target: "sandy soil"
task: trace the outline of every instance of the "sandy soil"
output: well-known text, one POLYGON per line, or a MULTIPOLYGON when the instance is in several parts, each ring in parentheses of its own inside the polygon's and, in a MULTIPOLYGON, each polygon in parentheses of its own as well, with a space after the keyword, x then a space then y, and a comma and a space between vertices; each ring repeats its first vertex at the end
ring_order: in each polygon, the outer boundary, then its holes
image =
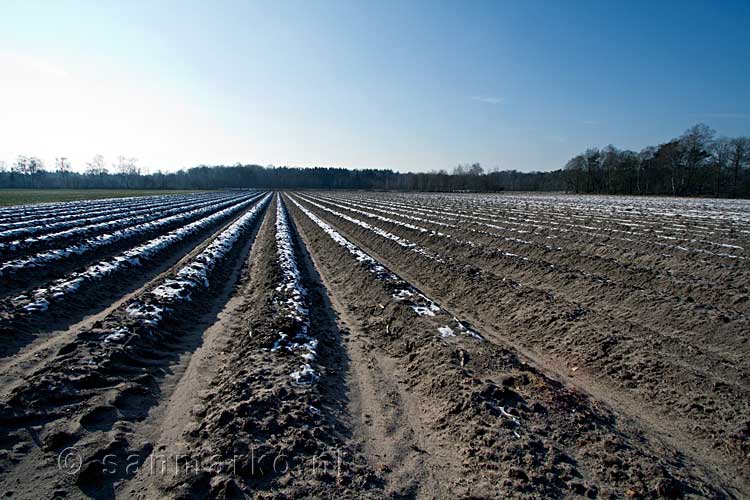
POLYGON ((750 494, 750 419, 748 267, 750 232, 740 209, 723 225, 686 205, 685 220, 673 218, 680 209, 659 201, 635 206, 632 212, 570 199, 473 200, 471 196, 309 192, 276 196, 211 274, 208 289, 198 291, 153 329, 134 322, 128 307, 175 274, 232 222, 204 231, 138 275, 123 276, 81 294, 79 301, 38 318, 7 315, 0 354, 0 493, 11 498, 275 498, 747 498, 750 494), (280 253, 277 202, 286 208, 296 289, 289 289, 290 269, 280 253), (110 340, 123 326, 134 331, 125 343, 110 340))

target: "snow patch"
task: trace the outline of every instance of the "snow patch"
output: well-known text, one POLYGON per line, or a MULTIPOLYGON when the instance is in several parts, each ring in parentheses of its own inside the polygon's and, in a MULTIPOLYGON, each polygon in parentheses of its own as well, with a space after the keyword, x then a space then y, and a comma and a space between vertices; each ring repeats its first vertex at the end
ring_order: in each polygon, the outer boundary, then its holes
POLYGON ((302 278, 294 251, 293 241, 287 214, 281 196, 277 193, 276 200, 275 238, 277 251, 277 261, 282 272, 281 282, 275 288, 276 293, 275 304, 280 314, 292 320, 294 325, 292 336, 279 331, 279 338, 271 349, 273 353, 284 349, 296 354, 305 362, 298 369, 289 375, 297 385, 307 385, 315 383, 319 378, 318 373, 311 367, 317 355, 318 341, 309 335, 310 322, 307 301, 308 293, 302 282, 302 278))
POLYGON ((438 328, 438 332, 440 333, 442 338, 453 337, 455 337, 455 333, 454 333, 453 329, 448 326, 442 326, 438 328))

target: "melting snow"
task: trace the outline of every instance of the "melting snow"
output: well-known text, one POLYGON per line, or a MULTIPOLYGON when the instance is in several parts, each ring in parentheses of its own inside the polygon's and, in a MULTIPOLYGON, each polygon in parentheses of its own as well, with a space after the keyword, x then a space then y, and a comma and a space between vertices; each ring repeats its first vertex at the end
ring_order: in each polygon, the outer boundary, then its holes
MULTIPOLYGON (((383 281, 394 287, 394 291, 391 296, 398 301, 406 303, 420 315, 434 316, 450 314, 415 288, 380 264, 372 257, 345 238, 333 228, 299 203, 295 198, 290 196, 290 200, 309 218, 318 226, 335 242, 349 251, 360 263, 364 264, 367 270, 375 275, 376 279, 383 281)), ((455 317, 450 316, 455 326, 451 328, 446 326, 453 333, 454 329, 463 335, 469 336, 483 342, 483 337, 455 317)), ((445 331, 439 329, 441 334, 445 331)))
POLYGON ((438 328, 439 333, 440 333, 442 338, 452 337, 456 335, 455 334, 451 328, 447 326, 442 326, 438 328))
POLYGON ((302 278, 296 260, 288 218, 281 196, 277 194, 275 233, 278 261, 282 274, 282 280, 275 290, 279 295, 276 300, 276 305, 281 313, 295 322, 296 330, 291 338, 283 332, 279 332, 280 337, 274 344, 272 351, 276 352, 284 348, 299 355, 304 362, 297 371, 290 374, 295 383, 301 385, 314 384, 320 377, 310 364, 316 359, 318 341, 308 335, 310 323, 307 302, 307 291, 302 283, 302 278))
MULTIPOLYGON (((37 289, 32 292, 34 302, 25 307, 34 306, 30 311, 45 310, 34 305, 43 302, 48 305, 48 300, 58 301, 78 291, 83 283, 91 283, 113 273, 127 268, 140 266, 142 259, 150 259, 169 247, 185 239, 191 235, 230 215, 239 211, 256 201, 256 196, 219 211, 122 253, 107 261, 103 261, 88 267, 82 272, 72 273, 70 277, 57 280, 50 287, 37 289)), ((170 280, 156 289, 156 296, 163 299, 170 295, 179 296, 180 292, 184 287, 174 285, 185 280, 170 280)))

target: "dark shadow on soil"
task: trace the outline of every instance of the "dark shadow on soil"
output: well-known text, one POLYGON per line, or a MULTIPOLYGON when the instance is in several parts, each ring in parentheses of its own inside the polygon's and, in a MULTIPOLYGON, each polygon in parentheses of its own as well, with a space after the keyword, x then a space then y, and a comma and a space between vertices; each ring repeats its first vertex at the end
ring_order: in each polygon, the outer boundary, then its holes
POLYGON ((331 427, 336 429, 343 439, 348 440, 352 435, 351 430, 342 423, 348 421, 346 415, 350 400, 348 390, 345 382, 348 378, 351 361, 346 348, 343 344, 344 338, 349 333, 339 328, 338 316, 329 299, 326 289, 298 232, 292 217, 289 217, 289 226, 294 238, 295 251, 309 295, 311 327, 320 342, 320 365, 329 368, 321 376, 319 384, 325 405, 321 410, 331 427))
MULTIPOLYGON (((62 395, 55 397, 45 389, 26 391, 24 399, 31 397, 35 407, 14 405, 13 399, 0 411, 0 435, 8 436, 28 428, 28 420, 21 417, 28 412, 37 416, 51 414, 50 423, 38 445, 49 452, 82 440, 91 433, 103 433, 106 441, 120 423, 143 421, 162 398, 161 384, 174 370, 184 355, 192 355, 203 343, 203 333, 218 317, 236 288, 267 209, 266 205, 241 247, 229 253, 225 260, 231 265, 223 265, 210 278, 213 288, 199 295, 175 311, 154 333, 154 339, 102 362, 96 370, 84 379, 74 381, 81 397, 72 399, 62 395), (114 389, 118 391, 112 405, 86 407, 87 391, 92 398, 102 393, 100 389, 114 389), (71 417, 79 419, 80 426, 74 435, 63 431, 71 417), (72 414, 59 411, 72 404, 72 414), (65 439, 52 439, 58 434, 65 435, 65 439)), ((151 448, 133 449, 124 436, 116 436, 83 461, 80 474, 75 478, 76 486, 88 497, 99 499, 115 499, 115 483, 133 476, 150 454, 151 448), (130 464, 131 468, 102 473, 105 456, 111 463, 130 464)), ((53 358, 50 362, 60 365, 58 369, 64 370, 65 358, 53 358)), ((88 343, 85 333, 75 342, 88 343)), ((174 265, 184 254, 169 260, 174 265)), ((166 271, 169 265, 159 265, 160 272, 166 271)), ((232 224, 236 216, 221 226, 232 224)), ((215 225, 208 235, 218 230, 215 225)), ((186 254, 193 248, 186 244, 187 249, 186 254)), ((91 332, 93 341, 97 332, 91 332)))

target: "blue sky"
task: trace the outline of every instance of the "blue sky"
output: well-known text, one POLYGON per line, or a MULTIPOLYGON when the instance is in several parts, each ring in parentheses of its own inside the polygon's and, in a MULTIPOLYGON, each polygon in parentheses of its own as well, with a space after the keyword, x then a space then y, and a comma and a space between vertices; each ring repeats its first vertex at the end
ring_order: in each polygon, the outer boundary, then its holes
POLYGON ((472 162, 527 171, 556 169, 586 147, 610 144, 636 149, 672 138, 694 123, 705 122, 724 135, 750 135, 750 1, 733 2, 436 2, 399 1, 297 2, 65 2, 3 1, 0 5, 0 160, 11 161, 19 154, 40 156, 50 165, 56 156, 68 156, 79 169, 96 152, 111 160, 118 154, 136 157, 144 168, 169 170, 199 164, 236 163, 378 167, 422 172, 472 162))

